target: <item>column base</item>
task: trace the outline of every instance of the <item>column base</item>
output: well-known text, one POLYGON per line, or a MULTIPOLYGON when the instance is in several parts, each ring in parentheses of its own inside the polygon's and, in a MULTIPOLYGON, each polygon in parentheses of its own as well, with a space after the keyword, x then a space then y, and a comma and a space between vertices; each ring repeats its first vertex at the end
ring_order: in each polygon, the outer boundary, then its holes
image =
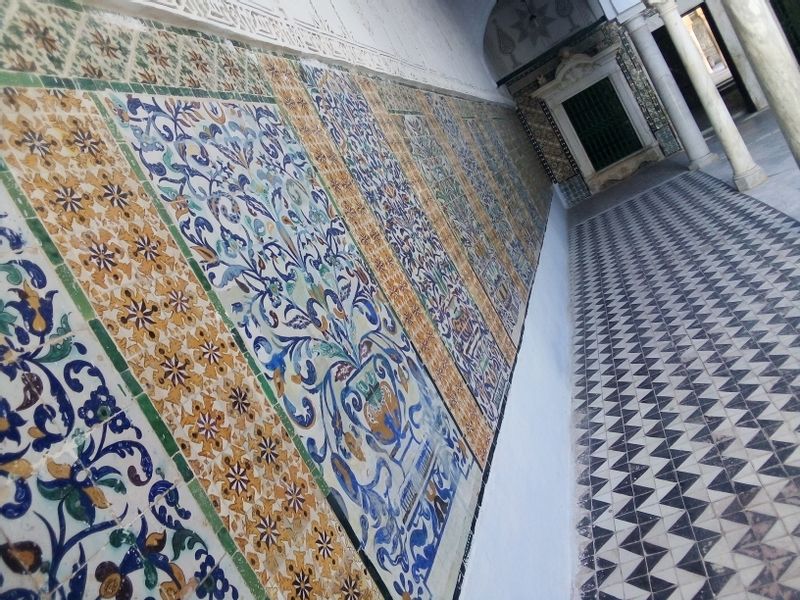
POLYGON ((716 153, 709 152, 708 154, 690 162, 689 167, 690 171, 698 170, 706 167, 715 162, 720 158, 716 153))
POLYGON ((768 176, 760 166, 756 165, 744 173, 743 173, 734 177, 734 183, 739 191, 746 191, 756 187, 767 180, 768 176))

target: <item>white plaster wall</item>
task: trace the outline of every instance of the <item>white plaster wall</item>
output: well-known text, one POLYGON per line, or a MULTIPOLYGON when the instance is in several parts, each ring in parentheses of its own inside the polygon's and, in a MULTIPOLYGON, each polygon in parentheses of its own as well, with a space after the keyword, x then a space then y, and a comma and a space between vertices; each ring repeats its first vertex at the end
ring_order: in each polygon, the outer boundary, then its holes
POLYGON ((571 324, 569 299, 568 236, 566 211, 558 198, 554 197, 526 320, 523 338, 500 431, 471 546, 461 596, 465 600, 505 599, 522 600, 567 600, 571 595, 574 567, 577 563, 573 518, 574 496, 574 472, 571 437, 571 324))
POLYGON ((510 105, 512 100, 505 90, 499 90, 486 64, 483 53, 483 32, 495 0, 88 0, 135 14, 192 26, 252 42, 258 42, 367 68, 403 79, 510 105))

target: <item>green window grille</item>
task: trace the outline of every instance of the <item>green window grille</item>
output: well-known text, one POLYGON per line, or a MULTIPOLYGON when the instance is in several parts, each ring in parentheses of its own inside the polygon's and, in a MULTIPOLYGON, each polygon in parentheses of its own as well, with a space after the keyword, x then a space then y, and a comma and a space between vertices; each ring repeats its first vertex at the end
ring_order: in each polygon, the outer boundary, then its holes
POLYGON ((595 170, 601 170, 640 150, 642 145, 618 96, 610 80, 605 78, 565 101, 563 106, 595 170))

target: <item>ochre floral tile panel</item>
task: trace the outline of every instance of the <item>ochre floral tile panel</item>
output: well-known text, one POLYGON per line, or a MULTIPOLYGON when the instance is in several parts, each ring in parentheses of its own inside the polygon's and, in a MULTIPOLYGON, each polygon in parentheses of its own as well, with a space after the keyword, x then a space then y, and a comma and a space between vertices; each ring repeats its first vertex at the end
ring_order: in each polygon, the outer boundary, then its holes
POLYGON ((389 147, 385 135, 351 76, 342 71, 309 62, 301 62, 301 76, 329 133, 338 145, 349 169, 416 291, 482 411, 493 427, 497 424, 509 381, 510 368, 468 292, 453 262, 433 229, 399 163, 389 147))
POLYGON ((120 599, 150 596, 174 597, 194 591, 201 596, 213 590, 217 598, 237 599, 248 592, 234 565, 224 563, 227 553, 135 399, 55 273, 46 254, 30 241, 33 237, 5 191, 0 185, 0 395, 0 553, 0 588, 6 598, 51 598, 113 597, 120 599))
POLYGON ((524 306, 531 287, 549 200, 529 142, 509 109, 419 90, 394 81, 280 57, 262 47, 63 0, 0 0, 0 191, 0 279, 0 381, 0 590, 15 597, 216 598, 449 598, 457 591, 480 490, 506 396, 524 306))
POLYGON ((527 293, 533 277, 533 270, 524 247, 511 226, 500 204, 500 193, 495 188, 482 159, 475 148, 468 143, 468 133, 463 125, 459 123, 445 96, 431 92, 421 93, 421 100, 434 117, 432 121, 440 129, 441 145, 455 149, 458 164, 463 171, 489 217, 489 225, 496 233, 496 237, 504 246, 507 254, 524 286, 524 292, 527 293))
MULTIPOLYGON (((398 161, 435 232, 453 261, 464 284, 480 310, 488 328, 507 360, 511 363, 516 355, 516 347, 498 314, 503 314, 508 291, 503 288, 485 290, 474 271, 480 262, 470 264, 468 255, 464 251, 447 221, 447 217, 431 191, 432 188, 420 172, 421 168, 412 155, 402 121, 389 114, 378 92, 378 87, 373 78, 360 76, 356 80, 370 106, 391 150, 398 161), (492 293, 492 299, 489 298, 488 293, 492 293)), ((520 307, 517 303, 514 323, 519 315, 520 307)), ((513 323, 509 329, 513 332, 514 328, 513 323)))
POLYGON ((289 597, 308 587, 323 597, 333 597, 348 582, 359 587, 367 598, 378 594, 354 550, 243 356, 179 249, 90 98, 84 92, 19 89, 5 95, 2 106, 0 152, 73 272, 172 434, 233 539, 261 579, 270 597, 289 597), (335 556, 306 543, 314 534, 327 536, 340 552, 335 556))
POLYGON ((437 333, 404 273, 398 260, 382 233, 381 227, 365 202, 334 143, 328 135, 297 72, 295 63, 289 59, 273 58, 267 62, 267 72, 277 99, 289 114, 300 138, 323 177, 351 232, 415 347, 479 463, 485 465, 492 439, 492 431, 437 333))
MULTIPOLYGON (((410 585, 415 598, 439 598, 454 588, 454 582, 441 577, 440 587, 428 588, 438 572, 460 562, 467 536, 462 523, 470 516, 477 497, 481 472, 414 350, 368 270, 303 151, 273 105, 132 95, 113 95, 107 100, 124 134, 234 323, 274 388, 300 439, 336 494, 353 529, 360 532, 360 542, 390 589, 400 594, 410 585), (444 537, 452 541, 441 557, 437 551, 444 537)), ((311 533, 307 544, 313 548, 316 534, 311 533)))
POLYGON ((453 232, 458 235, 466 256, 478 275, 487 294, 491 294, 494 305, 508 334, 516 340, 519 336, 523 317, 523 300, 509 273, 500 262, 490 239, 480 227, 469 201, 463 192, 444 151, 437 142, 425 117, 420 115, 403 115, 402 120, 406 138, 411 147, 411 151, 428 183, 435 192, 437 199, 448 218, 453 232))

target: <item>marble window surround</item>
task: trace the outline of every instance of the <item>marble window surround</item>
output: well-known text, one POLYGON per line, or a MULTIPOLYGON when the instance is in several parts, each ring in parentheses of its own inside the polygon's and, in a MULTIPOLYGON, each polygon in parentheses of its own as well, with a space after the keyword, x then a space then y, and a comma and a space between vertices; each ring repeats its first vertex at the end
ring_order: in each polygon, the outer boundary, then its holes
POLYGON ((612 181, 624 178, 644 162, 661 159, 663 154, 616 60, 619 47, 615 43, 592 57, 582 54, 566 56, 559 65, 554 79, 536 90, 533 94, 546 102, 590 190, 596 192, 612 181), (595 170, 563 106, 565 101, 605 78, 610 80, 642 144, 642 150, 600 171, 595 170))

